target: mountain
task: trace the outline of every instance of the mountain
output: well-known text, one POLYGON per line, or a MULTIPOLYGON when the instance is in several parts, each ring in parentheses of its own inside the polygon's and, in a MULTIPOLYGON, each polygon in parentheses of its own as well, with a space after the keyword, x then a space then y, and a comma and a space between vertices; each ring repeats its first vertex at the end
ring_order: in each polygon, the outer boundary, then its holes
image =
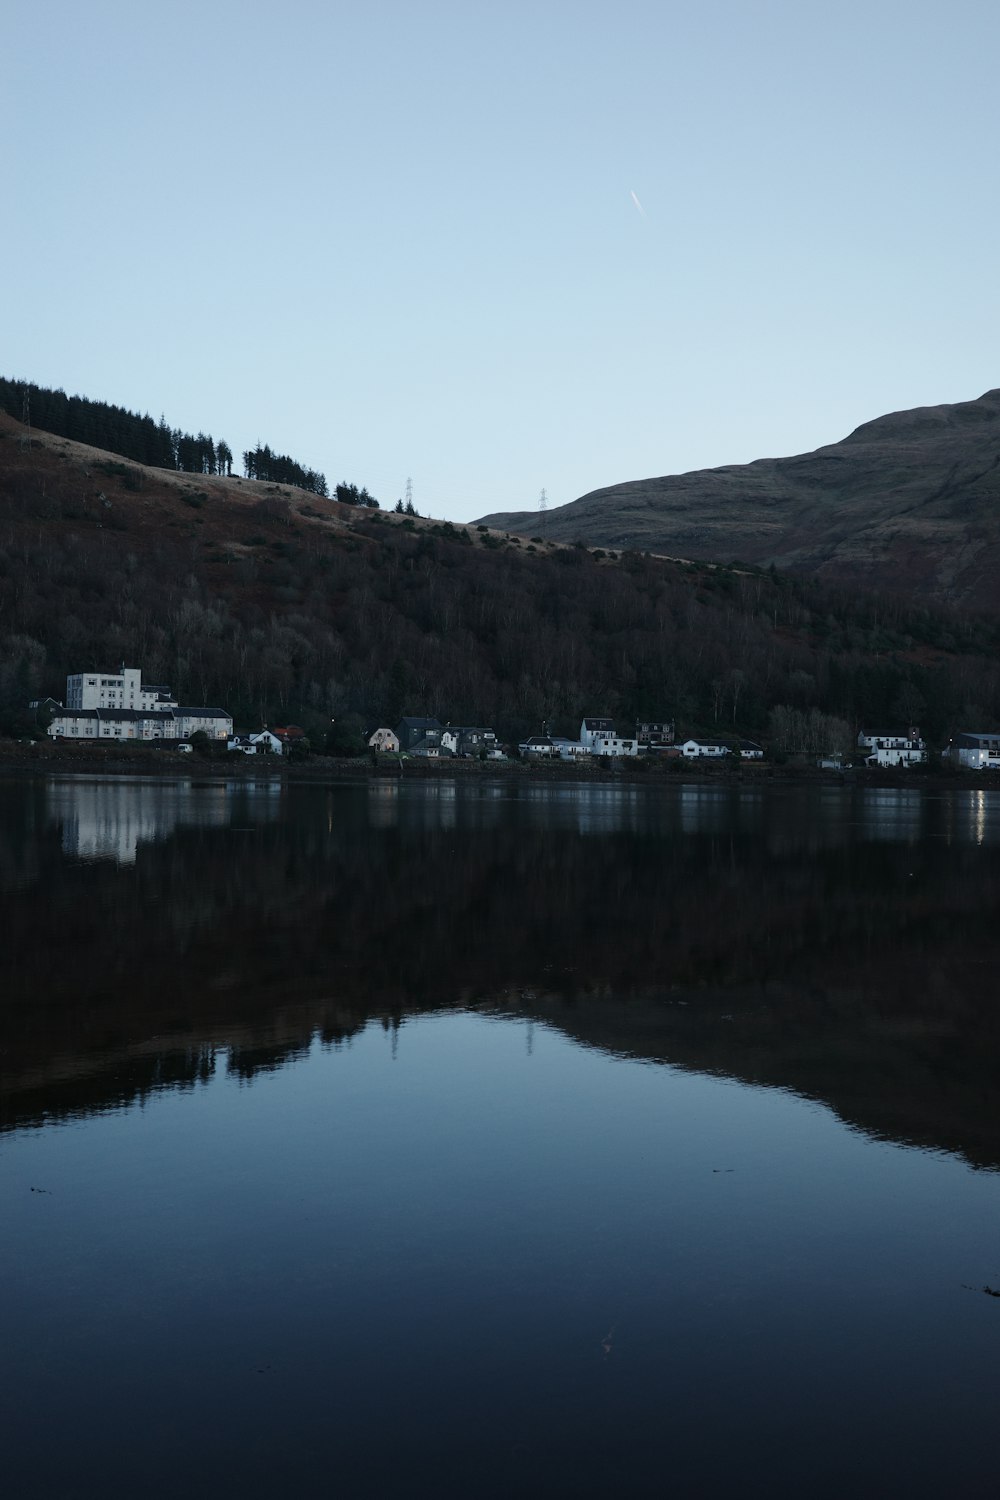
POLYGON ((638 719, 676 719, 682 732, 743 734, 793 751, 847 747, 863 725, 891 733, 918 722, 933 741, 964 725, 980 729, 1000 721, 1000 620, 953 607, 933 609, 794 574, 670 560, 551 542, 533 543, 489 529, 374 511, 288 485, 151 467, 0 417, 0 733, 23 736, 35 726, 25 706, 33 699, 62 698, 67 673, 128 661, 187 701, 226 706, 240 725, 300 723, 317 746, 361 750, 364 725, 395 724, 404 713, 430 714, 459 723, 490 723, 506 742, 549 724, 553 733, 576 733, 583 714, 600 712, 627 727, 638 719))
POLYGON ((594 491, 549 513, 494 513, 482 523, 524 535, 544 533, 547 539, 650 551, 671 556, 730 562, 735 559, 889 590, 916 598, 944 600, 1000 611, 1000 388, 971 401, 892 413, 862 425, 843 440, 802 455, 622 483, 594 491))

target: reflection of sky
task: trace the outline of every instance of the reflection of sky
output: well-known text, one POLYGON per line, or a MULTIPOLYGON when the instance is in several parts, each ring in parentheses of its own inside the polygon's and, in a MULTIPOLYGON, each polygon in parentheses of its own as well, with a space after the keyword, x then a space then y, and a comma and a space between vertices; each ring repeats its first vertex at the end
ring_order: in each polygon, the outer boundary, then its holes
POLYGON ((338 1485, 345 1494, 409 1494, 414 1472, 447 1473, 446 1495, 661 1493, 666 1432, 671 1476, 682 1494, 739 1493, 751 1468, 765 1463, 771 1492, 855 1494, 859 1441, 872 1494, 985 1494, 994 1459, 996 1323, 979 1287, 997 1277, 997 1182, 951 1158, 871 1141, 797 1096, 614 1057, 575 1045, 556 1029, 513 1020, 451 1015, 405 1021, 395 1042, 376 1022, 340 1048, 317 1043, 290 1067, 246 1080, 223 1070, 192 1091, 156 1094, 137 1109, 9 1137, 5 1145, 4 1352, 16 1370, 4 1406, 26 1468, 5 1471, 13 1493, 70 1493, 106 1467, 109 1442, 120 1487, 130 1493, 174 1495, 198 1468, 197 1492, 315 1493, 318 1433, 334 1432, 338 1485), (164 1437, 164 1415, 189 1438, 152 1485, 147 1455, 164 1437), (830 1443, 831 1421, 858 1441, 830 1443), (48 1441, 52 1411, 59 1411, 59 1442, 48 1441))
POLYGON ((253 782, 233 781, 196 785, 183 781, 96 778, 49 782, 46 789, 49 818, 61 824, 63 852, 73 857, 90 860, 111 860, 123 865, 135 863, 140 844, 165 839, 181 826, 221 827, 229 823, 237 806, 246 806, 255 818, 276 818, 280 802, 281 780, 253 782))

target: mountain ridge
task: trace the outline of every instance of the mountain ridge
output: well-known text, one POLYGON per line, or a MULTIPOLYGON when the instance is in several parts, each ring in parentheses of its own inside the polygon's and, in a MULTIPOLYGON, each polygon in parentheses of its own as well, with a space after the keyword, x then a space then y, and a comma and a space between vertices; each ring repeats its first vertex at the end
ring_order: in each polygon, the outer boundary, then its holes
POLYGON ((478 523, 525 535, 543 531, 547 538, 729 563, 734 559, 936 601, 1000 611, 1000 388, 993 388, 974 400, 889 413, 860 425, 843 439, 808 453, 630 481, 600 488, 550 512, 490 513, 478 523))

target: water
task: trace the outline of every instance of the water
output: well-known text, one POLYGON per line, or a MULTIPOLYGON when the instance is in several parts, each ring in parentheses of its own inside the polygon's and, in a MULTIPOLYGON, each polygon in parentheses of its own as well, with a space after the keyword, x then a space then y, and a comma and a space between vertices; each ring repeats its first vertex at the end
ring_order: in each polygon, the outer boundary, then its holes
POLYGON ((1000 1361, 1000 1277, 1000 1038, 995 999, 1000 891, 1000 793, 873 790, 421 783, 284 787, 266 779, 248 784, 61 779, 0 782, 0 1104, 0 1377, 5 1487, 12 1495, 549 1495, 646 1494, 995 1495, 994 1389, 1000 1361))

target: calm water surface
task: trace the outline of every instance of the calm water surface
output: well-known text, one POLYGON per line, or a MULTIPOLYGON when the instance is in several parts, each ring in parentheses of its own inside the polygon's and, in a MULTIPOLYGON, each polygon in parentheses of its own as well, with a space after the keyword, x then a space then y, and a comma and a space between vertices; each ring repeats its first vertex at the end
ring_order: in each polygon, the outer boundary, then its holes
POLYGON ((1000 1276, 1000 1037, 994 984, 1000 950, 1000 792, 450 783, 300 786, 59 778, 0 782, 0 1402, 5 1490, 13 1496, 528 1495, 995 1495, 1000 1323, 1000 1276))

